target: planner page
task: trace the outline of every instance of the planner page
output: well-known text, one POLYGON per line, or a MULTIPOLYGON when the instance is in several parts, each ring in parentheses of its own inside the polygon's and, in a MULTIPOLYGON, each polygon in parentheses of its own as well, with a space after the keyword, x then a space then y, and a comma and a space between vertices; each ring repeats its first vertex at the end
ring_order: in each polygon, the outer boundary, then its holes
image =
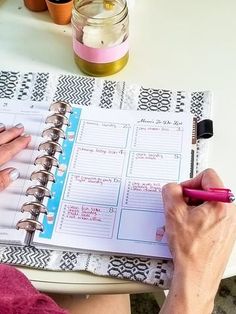
POLYGON ((24 202, 29 202, 32 198, 24 196, 28 187, 35 184, 30 179, 31 173, 36 170, 34 164, 35 158, 39 155, 38 148, 39 143, 43 140, 41 136, 42 131, 45 127, 44 121, 47 115, 48 117, 48 103, 40 103, 28 101, 21 102, 17 101, 12 101, 8 99, 0 99, 0 122, 5 124, 6 128, 14 126, 20 123, 24 125, 24 133, 31 135, 32 139, 28 147, 19 153, 10 161, 0 167, 0 170, 10 167, 18 169, 20 173, 20 177, 9 185, 5 190, 0 193, 0 242, 19 242, 23 243, 26 234, 25 230, 17 230, 16 225, 19 220, 29 217, 29 213, 21 213, 21 207, 24 202))
POLYGON ((188 179, 190 175, 192 140, 192 116, 187 114, 112 110, 89 108, 75 108, 71 114, 70 125, 67 129, 67 138, 63 145, 63 153, 59 158, 60 166, 56 173, 56 183, 52 185, 52 198, 47 202, 48 210, 48 217, 40 217, 44 227, 44 232, 35 234, 34 242, 43 245, 50 245, 56 247, 150 256, 170 257, 165 232, 165 220, 161 192, 163 185, 169 182, 178 182, 188 179))

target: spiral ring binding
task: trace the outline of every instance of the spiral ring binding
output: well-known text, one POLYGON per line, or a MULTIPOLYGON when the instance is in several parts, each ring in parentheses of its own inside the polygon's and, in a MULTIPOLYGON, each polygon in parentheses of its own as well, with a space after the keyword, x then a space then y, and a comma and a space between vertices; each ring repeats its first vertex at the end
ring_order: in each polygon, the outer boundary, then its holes
POLYGON ((48 171, 54 166, 58 168, 59 166, 59 164, 57 160, 54 156, 48 155, 41 155, 43 156, 39 156, 35 159, 35 163, 33 164, 38 165, 38 164, 40 165, 46 170, 48 171))
POLYGON ((41 213, 47 214, 47 208, 42 203, 38 202, 27 202, 22 205, 21 211, 24 212, 29 212, 34 216, 36 216, 41 213))
POLYGON ((41 232, 43 231, 43 227, 41 223, 38 221, 34 219, 22 219, 17 223, 16 227, 19 231, 19 229, 24 229, 28 232, 32 233, 37 230, 41 231, 41 232))
POLYGON ((44 198, 45 197, 51 198, 51 195, 49 189, 47 187, 40 185, 34 185, 36 186, 32 186, 27 189, 25 195, 26 193, 26 196, 32 195, 33 196, 39 201, 42 201, 44 198))
MULTIPOLYGON (((62 146, 58 143, 60 139, 66 139, 65 133, 62 128, 69 125, 69 120, 66 115, 72 113, 72 107, 67 103, 63 101, 59 101, 50 105, 49 110, 55 112, 46 118, 45 124, 52 124, 42 132, 42 137, 48 140, 39 144, 38 150, 46 153, 36 158, 34 164, 43 168, 32 172, 30 179, 33 181, 38 181, 39 184, 28 187, 26 191, 25 195, 34 197, 33 201, 24 203, 21 208, 21 212, 28 212, 31 214, 31 218, 22 219, 17 223, 16 228, 19 229, 25 229, 28 233, 32 235, 36 230, 43 231, 43 226, 37 219, 40 213, 47 214, 47 209, 43 203, 44 197, 51 198, 51 194, 46 185, 50 182, 55 182, 55 178, 51 170, 54 167, 59 167, 59 164, 55 154, 62 154, 62 146)), ((30 244, 31 236, 28 243, 30 244)))
POLYGON ((65 136, 65 132, 59 128, 53 127, 49 127, 51 128, 45 129, 42 133, 42 137, 49 137, 52 141, 57 142, 60 138, 64 139, 66 138, 65 136))
POLYGON ((55 127, 60 128, 64 125, 69 125, 69 122, 67 117, 62 114, 56 113, 53 114, 47 117, 45 122, 46 124, 51 123, 52 123, 55 127))
POLYGON ((46 186, 49 181, 53 182, 53 183, 55 182, 55 178, 53 174, 50 172, 46 170, 38 170, 40 171, 36 171, 31 174, 30 180, 35 180, 39 181, 40 184, 44 186, 46 186))
POLYGON ((43 150, 47 152, 50 156, 52 156, 57 152, 62 153, 62 148, 60 144, 56 142, 52 141, 48 141, 41 143, 38 148, 39 151, 43 150))
POLYGON ((53 111, 64 115, 67 113, 72 113, 72 109, 70 105, 68 103, 61 101, 60 102, 56 102, 52 104, 51 105, 49 109, 49 111, 53 111))

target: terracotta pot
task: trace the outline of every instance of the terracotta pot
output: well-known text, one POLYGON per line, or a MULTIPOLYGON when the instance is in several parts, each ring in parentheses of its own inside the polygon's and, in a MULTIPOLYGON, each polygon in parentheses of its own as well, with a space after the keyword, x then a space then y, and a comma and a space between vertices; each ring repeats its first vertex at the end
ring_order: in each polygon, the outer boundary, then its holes
POLYGON ((24 3, 27 8, 32 11, 38 12, 47 10, 47 6, 45 0, 24 0, 24 3))
POLYGON ((47 6, 50 14, 54 22, 55 23, 61 25, 69 24, 71 20, 72 10, 73 4, 73 0, 67 2, 65 1, 61 1, 65 3, 60 3, 60 1, 56 2, 58 1, 52 0, 46 0, 47 6))

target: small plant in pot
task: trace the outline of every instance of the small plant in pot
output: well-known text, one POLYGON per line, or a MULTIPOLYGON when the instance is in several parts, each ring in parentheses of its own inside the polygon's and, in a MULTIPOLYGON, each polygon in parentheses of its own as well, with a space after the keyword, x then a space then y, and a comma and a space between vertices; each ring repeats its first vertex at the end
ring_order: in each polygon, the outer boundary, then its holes
POLYGON ((32 11, 38 12, 47 10, 47 8, 46 1, 44 0, 24 0, 24 3, 27 8, 32 11))
POLYGON ((71 19, 73 3, 73 0, 46 0, 47 6, 50 14, 54 22, 61 25, 69 24, 71 19))

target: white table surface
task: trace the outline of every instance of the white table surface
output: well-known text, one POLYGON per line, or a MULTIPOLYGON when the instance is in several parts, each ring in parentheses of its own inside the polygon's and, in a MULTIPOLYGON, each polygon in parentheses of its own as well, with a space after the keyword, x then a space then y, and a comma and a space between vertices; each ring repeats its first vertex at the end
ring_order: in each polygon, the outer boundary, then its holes
MULTIPOLYGON (((215 168, 224 180, 226 186, 236 192, 235 152, 236 136, 235 127, 236 109, 235 92, 236 76, 236 2, 232 0, 178 0, 137 0, 134 7, 130 13, 130 59, 128 65, 119 73, 109 78, 116 80, 124 80, 150 87, 185 90, 209 90, 213 92, 213 103, 214 137, 209 140, 209 166, 215 168)), ((70 25, 60 26, 53 24, 47 12, 35 13, 28 11, 23 4, 23 0, 0 0, 0 70, 37 71, 47 71, 51 72, 81 74, 74 62, 71 41, 71 30, 70 25)), ((41 271, 22 268, 24 272, 32 281, 35 286, 44 291, 76 293, 127 292, 139 292, 151 290, 150 286, 107 278, 98 277, 84 273, 73 273, 41 271)), ((236 274, 236 245, 224 274, 225 278, 236 274)))

